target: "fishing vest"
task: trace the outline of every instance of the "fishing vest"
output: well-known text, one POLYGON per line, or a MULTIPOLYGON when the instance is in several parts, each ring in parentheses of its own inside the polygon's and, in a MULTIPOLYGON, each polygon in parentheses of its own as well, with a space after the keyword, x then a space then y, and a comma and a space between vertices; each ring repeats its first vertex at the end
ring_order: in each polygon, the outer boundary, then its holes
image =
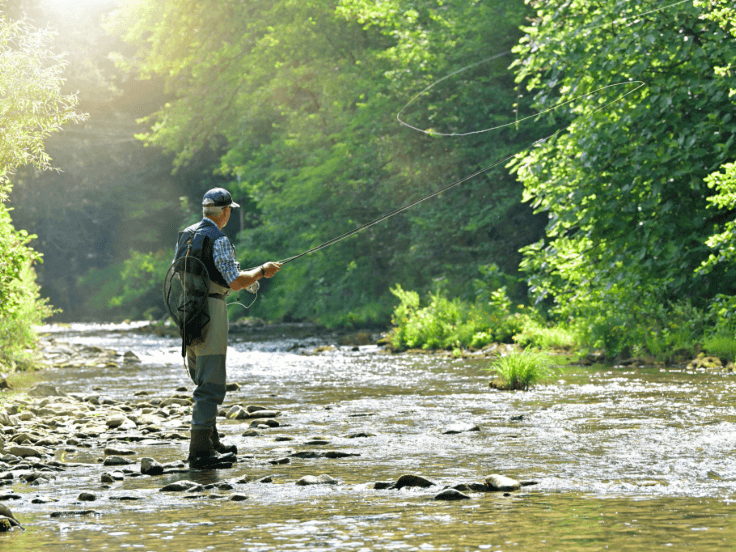
POLYGON ((179 232, 175 259, 183 258, 187 253, 190 239, 192 240, 190 255, 194 256, 204 264, 207 270, 210 281, 214 282, 226 288, 230 287, 214 263, 214 244, 216 240, 226 235, 220 231, 215 223, 206 218, 201 221, 179 232))

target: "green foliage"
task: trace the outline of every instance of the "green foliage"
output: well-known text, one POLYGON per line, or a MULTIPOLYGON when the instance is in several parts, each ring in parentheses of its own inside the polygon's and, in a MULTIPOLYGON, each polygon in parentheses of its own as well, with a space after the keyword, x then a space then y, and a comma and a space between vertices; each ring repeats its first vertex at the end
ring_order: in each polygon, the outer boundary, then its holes
POLYGON ((416 348, 431 349, 449 349, 463 347, 481 348, 493 342, 510 342, 513 335, 521 330, 525 319, 517 313, 510 312, 511 305, 503 288, 495 292, 492 301, 485 303, 469 303, 458 298, 448 299, 445 292, 438 289, 435 293, 430 293, 428 304, 422 308, 418 292, 404 290, 399 284, 390 290, 401 301, 395 308, 392 320, 393 326, 390 336, 391 344, 398 349, 416 348))
POLYGON ((9 178, 19 166, 29 164, 38 169, 50 169, 50 158, 44 149, 43 140, 69 122, 82 120, 82 116, 74 111, 77 101, 75 96, 61 94, 63 56, 54 54, 51 48, 51 34, 46 31, 33 29, 26 21, 12 21, 0 12, 0 152, 0 364, 24 368, 32 364, 29 350, 35 343, 36 337, 33 327, 53 312, 45 301, 40 299, 32 264, 42 257, 27 245, 35 237, 24 230, 16 230, 13 226, 9 209, 3 204, 11 190, 9 178))
POLYGON ((546 324, 541 321, 541 317, 534 316, 532 317, 527 317, 523 326, 519 332, 513 336, 513 340, 522 347, 529 348, 537 348, 543 350, 562 350, 571 351, 580 348, 580 341, 576 330, 565 327, 561 325, 552 325, 546 324))
MULTIPOLYGON (((239 178, 234 195, 252 197, 258 208, 257 224, 239 234, 236 246, 244 267, 294 255, 365 223, 500 158, 538 137, 539 128, 510 129, 457 141, 405 130, 394 118, 411 96, 446 75, 511 47, 519 37, 518 26, 529 12, 521 0, 482 3, 393 0, 378 3, 359 0, 247 2, 236 0, 137 0, 124 5, 108 24, 134 47, 136 55, 119 57, 143 77, 162 77, 172 97, 146 120, 154 126, 141 138, 174 153, 179 170, 211 144, 222 145, 219 172, 239 178)), ((472 279, 478 265, 494 259, 506 274, 515 274, 519 259, 518 248, 540 237, 542 226, 527 206, 520 205, 521 187, 501 166, 428 203, 329 248, 289 264, 269 285, 251 311, 254 316, 288 320, 309 318, 325 324, 389 322, 390 283, 398 281, 423 292, 433 287, 435 279, 445 277, 448 290, 472 300, 472 279)), ((511 58, 503 58, 469 69, 425 93, 403 115, 411 124, 444 132, 479 130, 514 120, 515 86, 506 68, 511 58)))
POLYGON ((507 390, 526 390, 533 385, 547 380, 557 374, 557 369, 553 367, 549 356, 543 353, 532 351, 514 352, 500 357, 491 364, 489 371, 494 371, 498 379, 490 384, 494 387, 507 390))
POLYGON ((703 309, 716 293, 733 294, 736 268, 726 263, 711 277, 693 273, 710 255, 704 242, 727 217, 707 212, 711 192, 705 182, 708 174, 736 156, 734 100, 728 93, 734 82, 732 73, 718 79, 714 73, 736 57, 736 43, 724 27, 701 16, 707 12, 687 3, 648 13, 662 5, 647 1, 619 1, 594 4, 584 0, 539 2, 533 24, 525 29, 528 35, 516 49, 519 55, 518 80, 534 93, 539 110, 578 97, 573 103, 551 114, 561 126, 574 121, 568 129, 521 156, 514 166, 525 187, 524 199, 549 218, 545 239, 524 249, 523 269, 529 274, 533 292, 540 299, 553 300, 560 320, 575 320, 584 341, 615 355, 642 344, 665 356, 665 348, 687 346, 702 337, 702 315, 688 321, 675 312, 685 296, 692 301, 692 308, 703 309), (645 86, 617 100, 626 87, 612 88, 589 95, 603 85, 643 80, 645 86))
POLYGON ((20 166, 30 164, 39 169, 51 168, 51 160, 44 148, 43 141, 54 132, 58 132, 65 123, 80 122, 84 117, 76 112, 77 99, 75 95, 61 94, 63 79, 61 75, 65 65, 64 57, 53 52, 51 45, 53 34, 46 30, 33 29, 27 21, 13 21, 0 13, 0 106, 0 127, 2 131, 0 138, 0 202, 7 198, 8 177, 20 166))
POLYGON ((163 279, 171 263, 173 256, 161 251, 144 254, 132 250, 129 258, 120 263, 115 264, 101 270, 94 270, 82 277, 79 286, 88 291, 88 303, 91 315, 112 315, 119 319, 131 318, 136 319, 159 319, 166 313, 161 300, 163 279))

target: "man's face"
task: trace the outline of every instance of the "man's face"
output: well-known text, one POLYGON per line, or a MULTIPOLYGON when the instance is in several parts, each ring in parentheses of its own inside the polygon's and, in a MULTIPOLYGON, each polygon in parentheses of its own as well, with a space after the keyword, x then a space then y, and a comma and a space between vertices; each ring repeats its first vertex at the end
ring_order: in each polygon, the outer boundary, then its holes
POLYGON ((224 209, 223 213, 225 217, 223 222, 222 227, 226 226, 230 218, 231 213, 232 209, 229 205, 224 209))

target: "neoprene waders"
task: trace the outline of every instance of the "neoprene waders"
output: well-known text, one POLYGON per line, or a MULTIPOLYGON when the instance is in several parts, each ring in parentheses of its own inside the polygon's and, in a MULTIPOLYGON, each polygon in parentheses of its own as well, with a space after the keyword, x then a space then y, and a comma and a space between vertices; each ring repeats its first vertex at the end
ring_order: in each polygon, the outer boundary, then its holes
POLYGON ((191 430, 191 436, 188 463, 192 469, 205 469, 230 468, 236 460, 236 456, 231 453, 224 454, 219 454, 214 450, 211 437, 213 431, 211 428, 206 430, 194 429, 191 430))

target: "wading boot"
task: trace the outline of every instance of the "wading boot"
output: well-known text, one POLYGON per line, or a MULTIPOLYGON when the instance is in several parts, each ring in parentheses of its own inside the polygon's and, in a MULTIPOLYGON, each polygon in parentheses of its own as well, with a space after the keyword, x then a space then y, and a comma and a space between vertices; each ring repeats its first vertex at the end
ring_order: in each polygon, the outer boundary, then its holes
POLYGON ((218 453, 222 454, 231 453, 237 456, 237 447, 234 445, 226 445, 220 441, 219 436, 217 429, 216 423, 214 424, 212 433, 211 438, 214 450, 218 453))
POLYGON ((214 450, 211 439, 212 429, 203 430, 193 429, 192 428, 188 461, 191 469, 222 469, 231 468, 236 459, 235 455, 231 453, 225 454, 219 454, 214 450))

